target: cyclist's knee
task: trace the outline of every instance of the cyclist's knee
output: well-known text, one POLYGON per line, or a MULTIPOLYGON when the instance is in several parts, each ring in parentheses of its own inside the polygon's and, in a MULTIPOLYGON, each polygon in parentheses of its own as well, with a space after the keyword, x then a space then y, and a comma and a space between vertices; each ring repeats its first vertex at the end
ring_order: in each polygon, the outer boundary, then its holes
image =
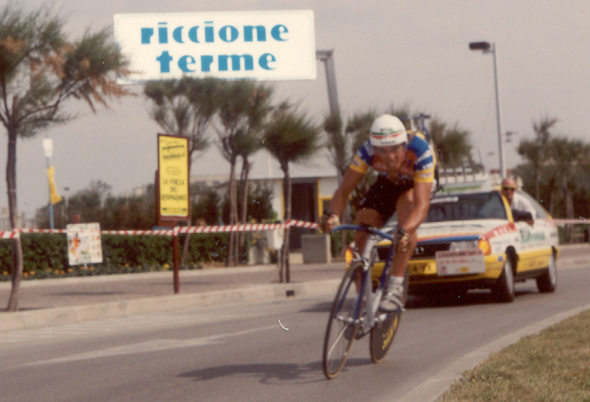
POLYGON ((373 227, 380 227, 383 225, 382 218, 379 212, 373 209, 364 208, 357 212, 356 216, 355 223, 361 225, 367 225, 373 227))

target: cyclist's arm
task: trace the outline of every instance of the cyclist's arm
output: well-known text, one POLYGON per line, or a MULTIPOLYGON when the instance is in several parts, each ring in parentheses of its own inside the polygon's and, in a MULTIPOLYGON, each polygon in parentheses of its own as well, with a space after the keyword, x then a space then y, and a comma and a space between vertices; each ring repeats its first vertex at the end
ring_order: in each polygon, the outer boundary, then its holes
POLYGON ((432 182, 415 182, 414 187, 414 206, 410 214, 406 219, 402 226, 409 233, 415 232, 426 217, 429 209, 431 193, 432 182))
MULTIPOLYGON (((331 213, 340 217, 345 209, 350 195, 352 192, 360 182, 364 176, 364 173, 348 168, 345 172, 341 183, 331 199, 329 208, 331 213)), ((325 230, 329 232, 333 227, 335 223, 333 216, 330 216, 326 224, 325 230)))

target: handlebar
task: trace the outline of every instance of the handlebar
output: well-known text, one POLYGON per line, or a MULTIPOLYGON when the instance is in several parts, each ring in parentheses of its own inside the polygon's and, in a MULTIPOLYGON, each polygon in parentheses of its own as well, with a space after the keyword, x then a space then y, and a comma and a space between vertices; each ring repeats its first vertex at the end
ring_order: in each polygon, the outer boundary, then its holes
POLYGON ((393 242, 394 241, 394 237, 392 234, 384 232, 376 228, 367 226, 351 224, 344 224, 335 227, 331 230, 334 231, 355 230, 363 231, 368 233, 377 235, 384 239, 387 239, 393 242))

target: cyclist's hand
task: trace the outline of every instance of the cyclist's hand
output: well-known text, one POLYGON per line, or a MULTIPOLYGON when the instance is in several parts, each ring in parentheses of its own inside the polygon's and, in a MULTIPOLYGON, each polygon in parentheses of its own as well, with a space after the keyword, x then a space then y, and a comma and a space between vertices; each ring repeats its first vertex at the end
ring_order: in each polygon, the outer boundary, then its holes
POLYGON ((407 252, 410 243, 410 239, 407 233, 403 227, 398 227, 395 234, 395 240, 397 244, 396 252, 404 254, 403 253, 407 252))
POLYGON ((327 211, 322 215, 322 216, 320 220, 320 229, 325 233, 330 233, 335 226, 339 225, 339 218, 338 214, 327 211))

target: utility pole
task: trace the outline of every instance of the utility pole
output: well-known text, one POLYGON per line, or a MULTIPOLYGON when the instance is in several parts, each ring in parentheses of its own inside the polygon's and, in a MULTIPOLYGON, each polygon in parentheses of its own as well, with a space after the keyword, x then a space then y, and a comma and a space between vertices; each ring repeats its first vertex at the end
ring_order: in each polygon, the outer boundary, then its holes
POLYGON ((332 115, 336 115, 340 116, 340 110, 337 91, 335 72, 334 62, 333 55, 334 49, 330 50, 324 50, 316 51, 316 58, 321 61, 324 62, 326 75, 328 92, 330 111, 332 115))

